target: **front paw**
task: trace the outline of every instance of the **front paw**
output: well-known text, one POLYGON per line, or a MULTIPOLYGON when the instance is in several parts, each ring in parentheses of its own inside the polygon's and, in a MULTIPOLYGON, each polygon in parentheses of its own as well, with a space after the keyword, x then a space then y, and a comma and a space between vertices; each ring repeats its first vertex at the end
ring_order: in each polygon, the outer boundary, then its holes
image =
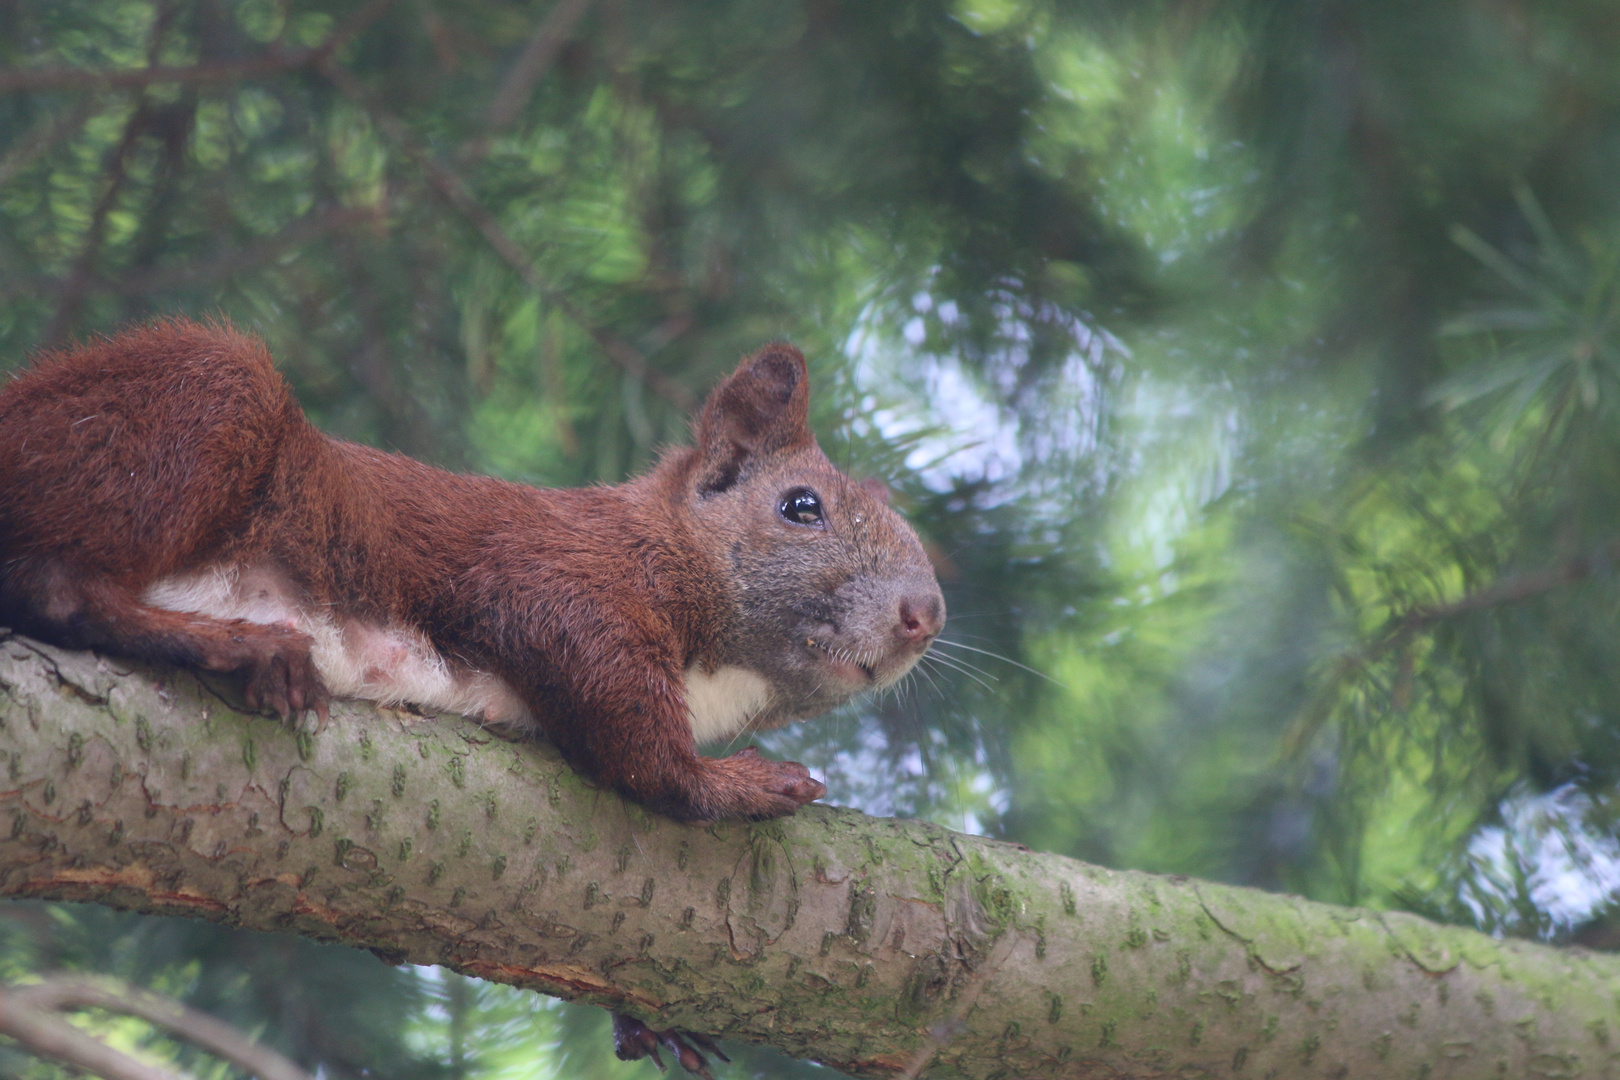
POLYGON ((709 811, 696 816, 703 818, 739 818, 759 820, 791 815, 800 807, 825 796, 826 786, 811 776, 807 768, 800 763, 775 761, 762 756, 756 748, 748 747, 729 757, 711 761, 705 802, 709 811))
POLYGON ((811 776, 807 767, 797 762, 771 760, 762 756, 756 747, 749 746, 733 755, 728 760, 749 762, 757 773, 759 786, 768 794, 791 800, 795 809, 824 797, 827 790, 825 784, 811 776))
POLYGON ((631 1061, 650 1056, 661 1072, 665 1067, 659 1052, 659 1046, 667 1048, 685 1070, 706 1080, 714 1080, 703 1053, 711 1054, 726 1062, 731 1061, 710 1038, 697 1033, 686 1033, 673 1030, 655 1031, 633 1017, 618 1013, 613 1013, 613 1034, 616 1054, 621 1060, 631 1061))

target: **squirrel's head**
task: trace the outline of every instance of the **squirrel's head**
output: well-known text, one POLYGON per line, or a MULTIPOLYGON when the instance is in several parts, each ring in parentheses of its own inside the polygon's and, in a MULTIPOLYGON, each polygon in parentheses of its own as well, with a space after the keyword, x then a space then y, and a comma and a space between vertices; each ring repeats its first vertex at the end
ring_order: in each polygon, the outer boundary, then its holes
POLYGON ((819 714, 859 693, 893 685, 923 656, 943 625, 946 607, 932 568, 913 529, 889 506, 887 488, 874 481, 857 482, 833 467, 808 428, 808 377, 803 355, 789 345, 771 344, 747 360, 710 394, 699 413, 686 491, 699 541, 721 560, 734 587, 737 615, 724 660, 762 674, 772 687, 772 703, 756 723, 768 724, 819 714))

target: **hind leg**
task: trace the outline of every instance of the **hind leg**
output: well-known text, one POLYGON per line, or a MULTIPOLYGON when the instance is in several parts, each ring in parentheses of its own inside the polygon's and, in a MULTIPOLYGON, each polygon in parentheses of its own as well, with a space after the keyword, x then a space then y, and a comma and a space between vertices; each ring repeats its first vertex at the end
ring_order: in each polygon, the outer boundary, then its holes
POLYGON ((650 1056, 661 1072, 665 1067, 659 1053, 660 1046, 670 1051, 685 1071, 706 1080, 714 1080, 704 1053, 712 1054, 727 1063, 731 1061, 711 1038, 698 1033, 672 1030, 656 1031, 633 1017, 613 1012, 613 1035, 616 1053, 620 1060, 631 1061, 650 1056))
POLYGON ((92 649, 161 664, 185 665, 209 671, 235 673, 243 678, 245 699, 251 709, 269 709, 289 720, 314 709, 322 726, 327 718, 329 696, 310 658, 311 638, 291 627, 172 611, 144 604, 131 588, 75 573, 59 563, 28 567, 19 562, 8 568, 0 582, 0 622, 22 632, 68 648, 92 649))

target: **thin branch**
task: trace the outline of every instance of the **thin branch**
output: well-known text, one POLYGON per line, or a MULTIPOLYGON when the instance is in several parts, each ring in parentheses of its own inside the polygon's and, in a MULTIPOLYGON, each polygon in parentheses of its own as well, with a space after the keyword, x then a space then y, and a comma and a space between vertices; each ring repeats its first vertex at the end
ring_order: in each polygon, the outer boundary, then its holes
POLYGON ((127 69, 103 70, 61 66, 21 69, 0 70, 0 92, 15 91, 136 89, 165 84, 204 85, 235 82, 259 76, 276 74, 317 64, 345 46, 380 16, 395 0, 370 0, 318 47, 285 51, 273 47, 260 56, 233 62, 210 62, 180 67, 148 66, 127 69))
MULTIPOLYGON (((149 100, 138 100, 126 123, 123 134, 110 159, 107 186, 93 209, 83 246, 59 286, 60 297, 55 314, 42 340, 47 344, 59 343, 70 331, 86 295, 97 281, 94 264, 104 242, 106 220, 123 192, 128 179, 126 161, 140 138, 149 133, 154 113, 149 100)), ((148 48, 148 66, 126 72, 99 72, 82 69, 55 69, 59 75, 72 75, 75 86, 115 86, 124 75, 142 76, 142 80, 129 85, 146 86, 160 81, 189 83, 208 80, 149 78, 153 75, 178 71, 203 72, 217 70, 221 65, 204 64, 188 69, 162 69, 149 62, 156 58, 162 35, 161 23, 148 48)), ((319 47, 304 52, 301 64, 321 60, 348 44, 390 6, 394 0, 369 0, 319 47)), ((0 90, 9 89, 8 76, 39 74, 35 72, 0 72, 0 90)), ((280 53, 276 70, 285 69, 292 54, 280 53)))
POLYGON ((43 338, 47 345, 57 345, 68 333, 81 307, 87 286, 93 275, 93 265, 102 245, 106 220, 122 191, 129 174, 124 164, 140 136, 144 133, 150 115, 145 102, 133 109, 126 123, 119 142, 113 151, 107 168, 109 174, 104 191, 94 207, 82 247, 59 286, 60 296, 56 312, 43 338))
POLYGON ((319 49, 305 49, 285 52, 271 51, 260 57, 229 63, 207 63, 182 67, 146 67, 112 70, 101 70, 59 66, 42 68, 0 70, 0 92, 19 91, 27 92, 65 90, 97 91, 138 89, 162 84, 201 85, 236 82, 244 79, 291 70, 310 65, 319 59, 319 49))
POLYGON ((609 359, 681 410, 689 411, 696 406, 696 398, 686 387, 651 369, 639 351, 622 337, 593 323, 578 306, 547 282, 525 251, 507 234, 493 215, 476 200, 464 180, 417 139, 403 120, 374 101, 366 87, 349 72, 329 58, 320 62, 319 69, 344 94, 367 111, 373 120, 422 171, 432 188, 479 232, 492 249, 533 291, 565 313, 591 337, 609 359))
POLYGON ((30 1055, 76 1067, 106 1080, 187 1080, 182 1075, 147 1064, 116 1050, 58 1017, 27 1002, 15 988, 0 988, 0 1033, 15 1039, 30 1055))
POLYGON ((64 975, 47 978, 42 983, 12 987, 5 991, 15 1005, 45 1013, 72 1009, 95 1008, 137 1017, 242 1068, 262 1080, 312 1080, 311 1076, 277 1051, 251 1041, 231 1026, 214 1017, 164 996, 106 978, 64 975))
POLYGON ((80 127, 100 103, 96 97, 88 97, 77 102, 73 108, 61 110, 39 122, 0 157, 0 187, 8 183, 36 159, 48 151, 69 134, 80 127))
MULTIPOLYGON (((1620 558, 1620 539, 1615 539, 1586 554, 1572 556, 1539 571, 1501 580, 1449 603, 1415 607, 1391 619, 1380 636, 1365 645, 1341 654, 1322 683, 1323 689, 1290 728, 1284 744, 1293 752, 1304 746, 1331 712, 1331 689, 1352 672, 1363 667, 1393 649, 1405 653, 1415 635, 1438 623, 1463 615, 1528 601, 1611 569, 1620 558)), ((1403 655, 1395 686, 1397 696, 1409 693, 1411 658, 1403 655)))
POLYGON ((219 281, 268 262, 284 252, 299 247, 326 234, 378 222, 384 219, 385 210, 372 206, 353 207, 333 206, 319 213, 307 213, 277 232, 239 248, 221 253, 207 260, 157 268, 138 276, 98 280, 97 286, 119 295, 139 295, 161 289, 183 286, 202 280, 219 281))
MULTIPOLYGON (((384 218, 385 211, 377 207, 353 207, 333 206, 319 213, 307 213, 279 231, 236 249, 224 251, 202 260, 158 267, 143 273, 122 275, 116 278, 98 274, 87 280, 86 290, 105 292, 121 297, 142 296, 163 289, 184 287, 202 281, 219 282, 268 262, 284 252, 301 246, 328 233, 377 222, 384 218)), ((0 302, 19 296, 39 293, 61 282, 56 279, 19 277, 0 285, 0 302)))
POLYGON ((509 69, 486 114, 485 123, 488 132, 471 143, 462 155, 463 160, 472 160, 487 151, 489 134, 505 128, 512 122, 573 32, 579 21, 591 5, 592 0, 558 0, 540 21, 528 44, 509 69))
POLYGON ((1573 584, 1611 568, 1620 557, 1620 538, 1609 542, 1586 554, 1573 556, 1533 573, 1507 578, 1446 604, 1416 607, 1391 620, 1390 626, 1378 640, 1345 656, 1340 663, 1341 670, 1364 663, 1390 647, 1410 639, 1413 634, 1439 622, 1462 615, 1528 601, 1553 590, 1573 584))
MULTIPOLYGON (((126 121, 122 135, 108 166, 110 178, 102 195, 95 206, 83 246, 61 285, 58 307, 43 340, 53 346, 67 335, 82 306, 88 284, 94 275, 94 264, 104 242, 106 221, 129 179, 126 162, 142 136, 149 133, 155 112, 152 102, 138 95, 134 107, 126 121)), ((148 68, 157 63, 172 15, 172 8, 165 2, 158 6, 147 41, 146 58, 148 68)))
POLYGON ((1403 617, 1403 621, 1420 628, 1433 622, 1493 607, 1523 602, 1550 591, 1575 583, 1611 567, 1620 556, 1620 540, 1614 540, 1585 555, 1574 556, 1535 573, 1503 580, 1449 604, 1415 609, 1403 617))
POLYGON ((335 30, 329 38, 314 50, 313 62, 319 62, 332 56, 344 48, 366 30, 392 6, 395 0, 370 0, 335 30))

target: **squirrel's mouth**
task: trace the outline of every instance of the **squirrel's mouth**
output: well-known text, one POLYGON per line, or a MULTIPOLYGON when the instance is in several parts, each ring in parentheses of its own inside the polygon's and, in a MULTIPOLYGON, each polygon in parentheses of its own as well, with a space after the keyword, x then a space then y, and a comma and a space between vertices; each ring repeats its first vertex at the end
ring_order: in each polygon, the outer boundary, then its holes
POLYGON ((812 637, 806 639, 806 645, 823 658, 823 664, 846 682, 862 686, 872 683, 876 678, 874 664, 878 659, 877 655, 846 647, 840 646, 828 641, 812 637))

